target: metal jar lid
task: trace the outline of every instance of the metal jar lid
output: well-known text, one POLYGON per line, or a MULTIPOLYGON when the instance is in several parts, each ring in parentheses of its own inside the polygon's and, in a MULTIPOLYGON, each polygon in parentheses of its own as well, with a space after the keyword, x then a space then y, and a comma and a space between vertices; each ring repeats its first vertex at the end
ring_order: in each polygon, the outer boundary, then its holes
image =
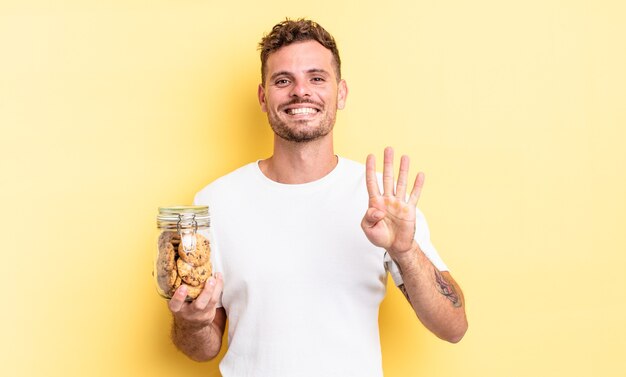
POLYGON ((189 228, 205 228, 210 226, 210 218, 208 206, 171 206, 169 207, 159 207, 159 213, 157 217, 157 227, 161 229, 173 230, 177 230, 189 228))

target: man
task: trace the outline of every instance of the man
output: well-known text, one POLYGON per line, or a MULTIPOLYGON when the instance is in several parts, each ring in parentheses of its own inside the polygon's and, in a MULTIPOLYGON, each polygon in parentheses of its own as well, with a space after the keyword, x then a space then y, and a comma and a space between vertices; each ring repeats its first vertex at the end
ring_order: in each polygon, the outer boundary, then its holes
POLYGON ((341 76, 339 55, 333 37, 317 24, 309 20, 287 21, 277 24, 261 42, 262 82, 258 88, 258 99, 275 134, 273 156, 245 166, 215 181, 196 195, 195 204, 209 204, 212 218, 212 261, 216 272, 195 302, 185 302, 187 287, 181 285, 168 304, 174 318, 172 336, 176 346, 194 360, 209 360, 218 354, 227 317, 229 321, 228 350, 220 365, 222 376, 266 376, 270 377, 321 376, 382 376, 378 321, 379 306, 384 296, 388 269, 411 304, 420 321, 437 336, 451 342, 459 342, 467 328, 463 297, 459 288, 431 244, 425 219, 416 207, 424 179, 419 173, 407 197, 409 161, 405 155, 401 159, 398 180, 394 182, 392 148, 385 149, 381 194, 373 155, 368 156, 365 166, 334 155, 332 134, 337 109, 344 109, 348 88, 341 76))

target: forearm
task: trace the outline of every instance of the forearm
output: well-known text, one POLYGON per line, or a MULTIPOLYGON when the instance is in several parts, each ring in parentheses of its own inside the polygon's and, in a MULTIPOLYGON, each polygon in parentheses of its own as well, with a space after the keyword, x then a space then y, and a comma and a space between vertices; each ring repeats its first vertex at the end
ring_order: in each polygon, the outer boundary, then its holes
POLYGON ((455 343, 461 340, 467 328, 467 324, 463 294, 454 280, 447 272, 440 272, 430 261, 421 250, 415 241, 410 251, 392 257, 398 265, 401 272, 404 284, 400 288, 408 299, 421 322, 431 331, 442 339, 455 343))
POLYGON ((202 326, 187 324, 174 318, 171 332, 172 340, 176 347, 193 360, 198 361, 207 361, 216 357, 220 350, 222 341, 222 331, 214 322, 206 326, 202 326))

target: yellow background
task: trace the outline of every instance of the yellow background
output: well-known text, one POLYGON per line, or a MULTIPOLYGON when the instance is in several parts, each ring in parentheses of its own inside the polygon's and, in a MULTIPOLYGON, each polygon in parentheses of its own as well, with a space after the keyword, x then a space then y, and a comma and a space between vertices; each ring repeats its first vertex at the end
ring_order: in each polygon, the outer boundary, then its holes
POLYGON ((338 1, 294 2, 159 0, 77 1, 0 1, 0 151, 2 255, 0 282, 2 288, 0 376, 217 376, 217 362, 197 365, 177 352, 168 341, 169 314, 164 300, 156 294, 151 276, 157 206, 190 203, 195 192, 215 178, 271 152, 271 134, 255 98, 260 69, 256 44, 264 33, 285 17, 313 17, 338 39, 350 95, 336 125, 336 152, 357 161, 390 145, 413 158, 412 175, 421 169, 428 175, 420 204, 430 223, 433 241, 465 291, 470 328, 462 343, 447 345, 424 330, 398 292, 391 289, 381 309, 380 322, 385 376, 624 376, 626 341, 626 151, 626 7, 622 1, 338 1))

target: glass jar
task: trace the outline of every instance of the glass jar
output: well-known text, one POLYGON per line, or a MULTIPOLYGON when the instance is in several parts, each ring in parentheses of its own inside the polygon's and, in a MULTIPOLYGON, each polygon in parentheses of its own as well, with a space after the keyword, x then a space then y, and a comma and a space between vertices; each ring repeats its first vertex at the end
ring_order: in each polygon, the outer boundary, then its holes
POLYGON ((174 206, 170 207, 160 207, 157 219, 158 236, 157 241, 157 249, 153 272, 158 292, 161 296, 170 299, 181 283, 188 286, 187 302, 195 299, 202 290, 206 281, 212 274, 212 268, 210 260, 210 246, 209 237, 210 219, 208 206, 174 206))

